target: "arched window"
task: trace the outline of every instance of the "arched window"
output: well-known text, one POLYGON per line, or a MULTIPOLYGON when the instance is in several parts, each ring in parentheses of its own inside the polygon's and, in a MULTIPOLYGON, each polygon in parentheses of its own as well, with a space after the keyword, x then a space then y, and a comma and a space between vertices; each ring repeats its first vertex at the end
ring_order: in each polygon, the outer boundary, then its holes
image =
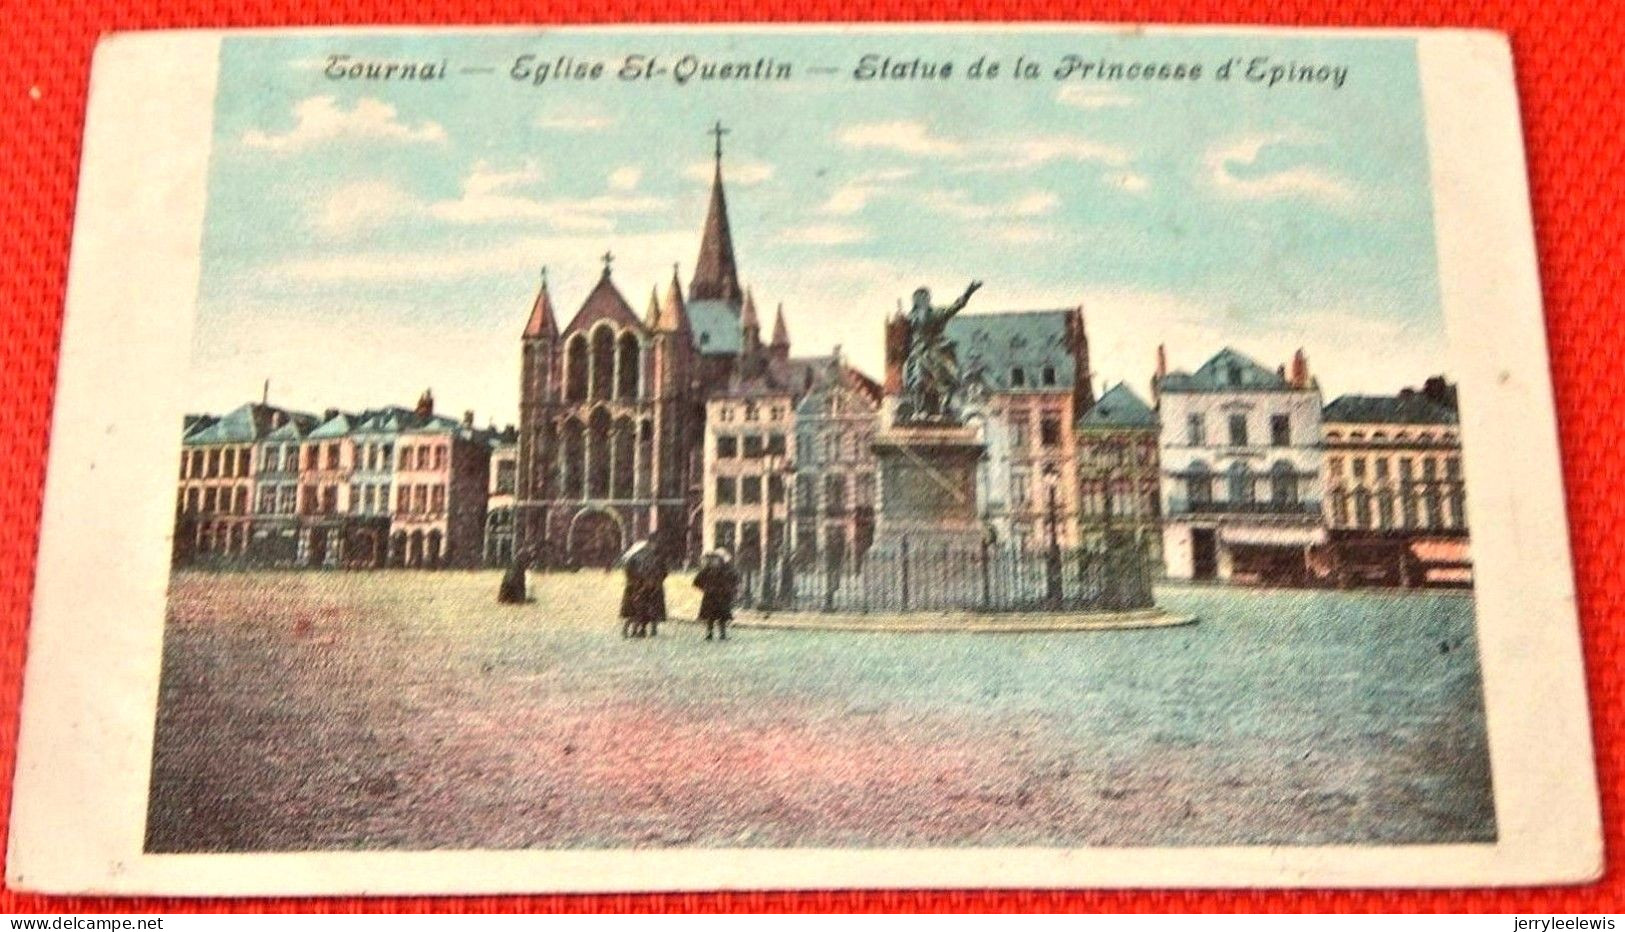
POLYGON ((615 367, 615 334, 612 328, 605 326, 594 329, 591 338, 590 397, 594 399, 607 399, 611 397, 614 385, 615 367))
POLYGON ((635 495, 640 498, 651 498, 651 477, 654 465, 653 458, 653 431, 652 422, 646 419, 639 423, 638 438, 638 461, 640 465, 637 471, 635 495))
POLYGON ((1367 528, 1371 526, 1372 522, 1371 493, 1366 488, 1360 488, 1354 493, 1355 505, 1355 525, 1360 528, 1367 528))
POLYGON ((1206 463, 1199 460, 1192 463, 1189 468, 1187 478, 1187 494, 1190 505, 1194 507, 1206 506, 1211 504, 1213 495, 1213 478, 1206 463))
POLYGON ((564 425, 559 451, 560 497, 567 499, 584 499, 585 438, 583 424, 572 417, 564 425))
POLYGON ((618 499, 628 499, 633 497, 635 457, 636 429, 633 420, 622 417, 615 422, 612 432, 611 455, 611 485, 612 497, 618 499))
POLYGON ((1278 506, 1293 506, 1299 503, 1299 497, 1296 472, 1290 463, 1284 460, 1278 460, 1272 466, 1270 472, 1271 502, 1278 506))
POLYGON ((1229 487, 1228 492, 1230 504, 1248 505, 1253 503, 1255 499, 1253 477, 1250 469, 1246 463, 1236 462, 1229 467, 1228 483, 1229 487))
POLYGON ((589 362, 588 342, 584 335, 576 334, 567 343, 565 356, 566 376, 566 399, 570 401, 581 401, 587 397, 589 362))
POLYGON ((616 397, 624 399, 638 398, 641 379, 641 350, 637 335, 626 331, 619 339, 616 397))
POLYGON ((587 431, 587 498, 605 498, 609 496, 610 480, 610 417, 603 408, 597 408, 591 416, 587 431))

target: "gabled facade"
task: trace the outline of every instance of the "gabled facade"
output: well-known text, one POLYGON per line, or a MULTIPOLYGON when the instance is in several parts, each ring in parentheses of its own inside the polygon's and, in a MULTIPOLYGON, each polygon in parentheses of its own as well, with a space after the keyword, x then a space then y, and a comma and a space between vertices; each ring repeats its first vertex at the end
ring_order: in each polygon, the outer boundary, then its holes
POLYGON ((1114 534, 1134 539, 1153 567, 1161 567, 1160 425, 1155 411, 1123 382, 1106 391, 1082 416, 1076 425, 1079 535, 1084 548, 1101 549, 1114 534))
POLYGON ((1327 541, 1321 521, 1321 394, 1301 350, 1289 365, 1271 371, 1234 349, 1225 348, 1194 372, 1167 372, 1161 349, 1153 386, 1159 420, 1166 575, 1176 579, 1218 579, 1277 585, 1300 585, 1310 581, 1312 552, 1327 541))

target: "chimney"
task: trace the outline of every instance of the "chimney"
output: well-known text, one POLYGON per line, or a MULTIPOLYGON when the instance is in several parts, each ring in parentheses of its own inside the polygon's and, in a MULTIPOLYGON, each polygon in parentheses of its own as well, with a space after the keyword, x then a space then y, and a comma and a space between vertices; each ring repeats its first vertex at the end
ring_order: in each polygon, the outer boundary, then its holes
POLYGON ((338 416, 338 409, 334 408, 326 408, 323 413, 323 422, 328 421, 338 416))
POLYGON ((279 428, 287 423, 288 419, 288 414, 280 410, 276 410, 272 416, 272 422, 273 428, 279 428))
POLYGON ((1294 354, 1291 363, 1289 383, 1290 387, 1298 389, 1307 388, 1309 383, 1309 372, 1307 358, 1301 347, 1294 354))
POLYGON ((463 427, 472 429, 474 425, 475 412, 472 410, 465 410, 462 421, 463 427))
POLYGON ((1160 410, 1160 399, 1161 383, 1167 373, 1165 345, 1159 343, 1156 353, 1156 367, 1151 386, 1151 392, 1154 409, 1160 410))
POLYGON ((434 411, 434 401, 431 389, 425 389, 418 401, 414 410, 415 414, 421 417, 428 417, 433 415, 434 411))

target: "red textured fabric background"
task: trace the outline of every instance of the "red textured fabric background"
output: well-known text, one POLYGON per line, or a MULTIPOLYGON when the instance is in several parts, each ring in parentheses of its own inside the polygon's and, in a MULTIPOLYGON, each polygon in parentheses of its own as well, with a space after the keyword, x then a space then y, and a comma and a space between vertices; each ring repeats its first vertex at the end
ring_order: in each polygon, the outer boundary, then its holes
POLYGON ((1512 35, 1523 111, 1608 848, 1609 872, 1599 884, 1568 888, 1428 891, 908 891, 444 898, 229 900, 62 898, 0 892, 0 912, 361 911, 935 911, 1076 910, 1115 912, 1206 911, 1453 911, 1592 912, 1625 910, 1619 863, 1625 832, 1621 819, 1625 637, 1617 625, 1625 591, 1620 571, 1625 502, 1609 494, 1620 487, 1621 401, 1618 346, 1625 337, 1621 283, 1621 12, 1613 3, 1515 0, 1360 0, 1323 5, 1307 0, 1159 0, 1069 3, 1064 0, 882 0, 861 6, 833 0, 571 0, 551 6, 508 0, 236 0, 0 1, 0 314, 5 342, 0 381, 0 726, 0 824, 8 821, 20 694, 90 59, 97 37, 107 31, 163 28, 350 24, 898 20, 1037 20, 1483 27, 1512 35))

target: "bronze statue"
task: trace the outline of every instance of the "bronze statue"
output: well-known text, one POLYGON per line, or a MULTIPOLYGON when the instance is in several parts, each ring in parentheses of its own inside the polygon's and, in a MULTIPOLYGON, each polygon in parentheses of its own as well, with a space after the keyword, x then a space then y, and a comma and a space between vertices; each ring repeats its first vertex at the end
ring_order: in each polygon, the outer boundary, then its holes
POLYGON ((964 308, 970 298, 983 284, 974 280, 956 301, 946 306, 932 306, 929 289, 922 287, 914 292, 912 305, 906 317, 906 354, 903 360, 901 394, 897 414, 899 421, 950 421, 957 418, 957 395, 963 382, 953 345, 946 338, 946 324, 964 308))

